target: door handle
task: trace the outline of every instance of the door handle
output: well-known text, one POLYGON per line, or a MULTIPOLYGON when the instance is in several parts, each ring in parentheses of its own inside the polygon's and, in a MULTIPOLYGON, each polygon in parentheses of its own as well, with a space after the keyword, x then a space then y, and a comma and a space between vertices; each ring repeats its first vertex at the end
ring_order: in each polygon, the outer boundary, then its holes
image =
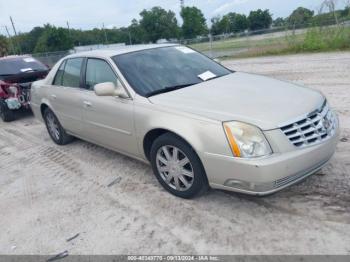
POLYGON ((83 102, 85 107, 91 107, 92 105, 92 103, 88 101, 85 101, 83 102))
POLYGON ((58 98, 57 97, 55 94, 51 94, 51 98, 54 99, 58 98))

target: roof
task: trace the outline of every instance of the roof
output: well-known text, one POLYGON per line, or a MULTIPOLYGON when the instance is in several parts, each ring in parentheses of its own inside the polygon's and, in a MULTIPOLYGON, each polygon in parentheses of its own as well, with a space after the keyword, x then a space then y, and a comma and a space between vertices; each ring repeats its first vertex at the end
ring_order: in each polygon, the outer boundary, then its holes
POLYGON ((68 57, 72 58, 73 57, 91 56, 106 57, 112 57, 117 55, 129 53, 139 51, 150 49, 165 47, 177 46, 179 44, 149 44, 147 45, 137 45, 121 46, 114 49, 101 49, 89 51, 81 52, 69 55, 68 57))

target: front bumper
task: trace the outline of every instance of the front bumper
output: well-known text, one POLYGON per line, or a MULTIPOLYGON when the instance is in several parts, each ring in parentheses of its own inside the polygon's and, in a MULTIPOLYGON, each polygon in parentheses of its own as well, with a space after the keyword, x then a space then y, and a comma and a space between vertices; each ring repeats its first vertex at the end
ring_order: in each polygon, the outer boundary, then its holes
POLYGON ((243 159, 213 154, 207 153, 203 153, 201 156, 208 178, 210 186, 213 188, 260 196, 267 195, 274 193, 301 181, 321 169, 331 158, 334 154, 339 137, 339 125, 337 122, 335 134, 332 137, 320 144, 300 149, 296 148, 287 152, 275 153, 265 158, 253 159, 243 159))

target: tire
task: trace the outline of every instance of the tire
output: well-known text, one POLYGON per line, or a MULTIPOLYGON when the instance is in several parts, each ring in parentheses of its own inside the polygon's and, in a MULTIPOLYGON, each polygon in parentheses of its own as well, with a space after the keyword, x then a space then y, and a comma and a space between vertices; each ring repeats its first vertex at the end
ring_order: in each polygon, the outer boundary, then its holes
POLYGON ((65 145, 70 143, 74 138, 66 133, 66 132, 60 123, 58 119, 54 113, 48 108, 46 108, 44 112, 44 118, 47 129, 48 132, 52 140, 58 145, 65 145))
POLYGON ((205 193, 209 187, 206 174, 202 164, 197 154, 187 142, 175 135, 170 133, 166 133, 157 138, 152 145, 150 155, 151 163, 153 171, 160 184, 169 192, 174 195, 181 198, 190 199, 205 193))
POLYGON ((5 122, 10 122, 14 120, 15 120, 15 115, 13 111, 9 109, 6 103, 3 99, 0 99, 0 115, 1 119, 5 122))

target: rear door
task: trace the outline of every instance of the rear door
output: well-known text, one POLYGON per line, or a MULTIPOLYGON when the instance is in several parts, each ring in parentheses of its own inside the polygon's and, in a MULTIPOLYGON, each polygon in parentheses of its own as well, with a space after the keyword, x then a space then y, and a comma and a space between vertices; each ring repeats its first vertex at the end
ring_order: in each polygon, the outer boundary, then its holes
POLYGON ((75 134, 80 134, 82 127, 82 112, 83 106, 81 94, 86 91, 81 88, 82 83, 81 78, 81 74, 84 58, 72 58, 64 61, 57 72, 52 86, 48 92, 49 99, 53 110, 63 127, 68 131, 75 134))
POLYGON ((83 75, 85 75, 84 79, 85 87, 88 91, 83 94, 83 102, 84 106, 83 115, 84 126, 82 135, 91 141, 95 141, 97 143, 131 155, 138 155, 138 149, 134 131, 133 112, 133 101, 134 100, 116 97, 105 97, 97 96, 93 89, 96 84, 107 82, 112 82, 116 85, 118 85, 119 79, 109 63, 105 59, 88 58, 86 64, 86 69, 83 75))

